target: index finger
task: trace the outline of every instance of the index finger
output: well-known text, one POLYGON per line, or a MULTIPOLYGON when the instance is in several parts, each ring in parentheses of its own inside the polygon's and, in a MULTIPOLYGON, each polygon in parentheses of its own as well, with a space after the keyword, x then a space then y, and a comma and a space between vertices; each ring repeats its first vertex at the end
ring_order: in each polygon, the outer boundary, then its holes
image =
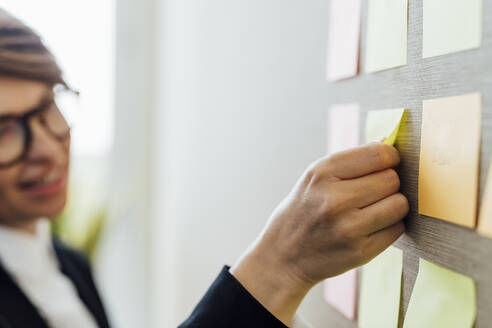
POLYGON ((330 170, 330 174, 341 179, 354 179, 373 173, 398 166, 400 162, 399 152, 393 147, 383 143, 378 142, 374 142, 369 144, 335 154, 328 158, 326 161, 327 168, 330 170))

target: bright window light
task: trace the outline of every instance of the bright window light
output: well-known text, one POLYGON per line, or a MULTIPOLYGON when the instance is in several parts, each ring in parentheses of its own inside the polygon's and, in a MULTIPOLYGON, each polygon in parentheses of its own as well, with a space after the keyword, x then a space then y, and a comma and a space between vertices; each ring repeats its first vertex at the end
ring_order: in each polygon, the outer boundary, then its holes
POLYGON ((0 6, 22 20, 40 34, 49 48, 55 55, 65 74, 66 79, 71 86, 81 92, 80 113, 77 117, 77 123, 72 135, 72 152, 75 157, 96 156, 106 156, 111 149, 113 137, 113 125, 114 55, 114 43, 115 11, 114 0, 45 0, 41 1, 23 0, 2 0, 0 6))

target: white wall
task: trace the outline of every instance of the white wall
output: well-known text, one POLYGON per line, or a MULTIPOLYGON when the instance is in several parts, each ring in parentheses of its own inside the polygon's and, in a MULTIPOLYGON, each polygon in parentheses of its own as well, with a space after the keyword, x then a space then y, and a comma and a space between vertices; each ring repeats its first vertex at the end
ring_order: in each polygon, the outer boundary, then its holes
POLYGON ((117 0, 116 5, 116 27, 115 108, 114 119, 115 133, 110 172, 110 195, 109 214, 111 222, 107 229, 96 260, 97 277, 114 327, 123 328, 149 327, 150 290, 149 277, 150 268, 149 259, 150 241, 149 234, 152 218, 151 177, 152 157, 151 152, 152 132, 150 128, 154 111, 155 32, 154 21, 154 0, 117 0))
MULTIPOLYGON (((273 0, 160 0, 156 14, 158 18, 157 41, 157 72, 153 191, 154 207, 152 270, 152 327, 174 327, 188 315, 224 264, 232 264, 259 232, 273 209, 286 194, 308 164, 325 153, 326 115, 329 99, 324 78, 327 37, 328 0, 298 1, 273 0)), ((320 290, 315 290, 306 302, 303 313, 317 326, 322 327, 326 324, 320 290)))

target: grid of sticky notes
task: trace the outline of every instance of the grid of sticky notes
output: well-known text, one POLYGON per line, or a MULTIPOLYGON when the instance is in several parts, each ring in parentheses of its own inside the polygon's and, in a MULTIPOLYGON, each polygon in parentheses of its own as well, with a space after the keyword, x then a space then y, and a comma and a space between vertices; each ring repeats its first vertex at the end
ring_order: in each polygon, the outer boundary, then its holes
MULTIPOLYGON (((458 96, 426 100, 423 105, 419 183, 432 186, 419 188, 420 209, 430 209, 426 214, 466 226, 475 226, 481 122, 481 93, 473 93, 458 96)), ((360 270, 355 269, 324 282, 324 300, 349 320, 358 320, 359 328, 397 328, 400 321, 401 286, 403 267, 403 252, 398 248, 391 246, 360 270)), ((404 328, 425 328, 442 327, 452 328, 473 327, 477 313, 476 287, 473 279, 421 259, 418 275, 404 321, 404 328)), ((328 112, 328 124, 327 151, 330 155, 359 145, 360 105, 356 103, 333 105, 328 112)), ((383 142, 393 146, 400 136, 405 117, 411 113, 403 108, 368 110, 365 123, 365 142, 383 142)), ((484 230, 492 228, 489 222, 483 221, 484 230)), ((483 208, 482 212, 492 212, 492 205, 483 208)), ((485 197, 492 198, 492 190, 485 197)))
MULTIPOLYGON (((471 278, 420 258, 418 273, 405 317, 400 319, 400 306, 403 266, 403 251, 392 246, 363 267, 324 281, 324 299, 335 309, 350 320, 357 320, 359 328, 397 328, 402 321, 404 328, 473 328, 477 315, 477 298, 475 282, 471 278)), ((479 171, 482 122, 482 95, 477 92, 423 100, 418 186, 418 212, 431 220, 438 219, 471 229, 477 228, 479 233, 492 238, 492 163, 481 206, 478 201, 479 171)), ((361 39, 361 0, 331 0, 330 5, 328 51, 326 77, 329 82, 336 82, 355 77, 360 73, 361 43, 365 46, 363 70, 366 75, 407 65, 409 9, 409 0, 367 0, 367 9, 365 41, 361 39)), ((423 0, 422 59, 480 48, 483 37, 483 0, 423 0)), ((354 103, 334 105, 328 111, 328 155, 359 145, 361 116, 360 104, 354 103)), ((382 142, 393 145, 406 136, 399 133, 406 116, 412 113, 402 106, 398 108, 368 110, 365 123, 364 142, 382 142)))
MULTIPOLYGON (((449 54, 481 47, 483 36, 483 0, 423 0, 423 22, 422 57, 426 58, 449 54)), ((407 65, 408 41, 408 0, 367 0, 367 10, 364 73, 373 73, 407 65)), ((361 0, 331 0, 330 5, 326 77, 329 82, 339 81, 357 76, 360 70, 361 20, 361 0)))

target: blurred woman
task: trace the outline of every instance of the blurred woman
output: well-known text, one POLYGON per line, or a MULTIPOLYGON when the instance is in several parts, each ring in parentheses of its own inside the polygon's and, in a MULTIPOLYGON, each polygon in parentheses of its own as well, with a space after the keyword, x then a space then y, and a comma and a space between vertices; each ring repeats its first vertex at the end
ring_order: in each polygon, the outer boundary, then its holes
POLYGON ((60 69, 52 55, 32 30, 0 9, 0 327, 109 327, 105 312, 94 283, 88 263, 84 257, 52 238, 48 218, 54 217, 62 211, 66 203, 70 142, 70 126, 57 103, 64 97, 76 96, 64 80, 60 69))

